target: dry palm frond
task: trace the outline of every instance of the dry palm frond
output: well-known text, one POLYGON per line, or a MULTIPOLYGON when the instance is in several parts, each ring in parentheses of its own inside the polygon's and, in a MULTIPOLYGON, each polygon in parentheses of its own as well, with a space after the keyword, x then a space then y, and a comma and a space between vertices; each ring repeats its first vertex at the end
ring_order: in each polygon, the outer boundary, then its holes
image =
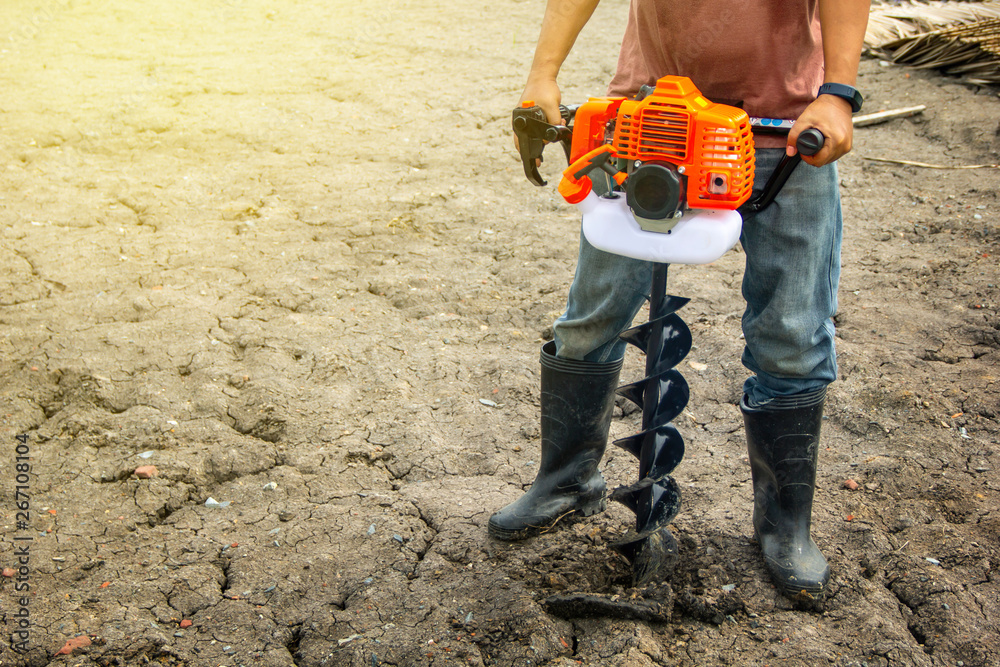
POLYGON ((946 73, 960 76, 969 82, 984 85, 1000 85, 1000 17, 927 33, 886 43, 882 48, 895 62, 921 68, 941 69, 946 73))
POLYGON ((911 2, 887 5, 874 5, 871 11, 864 45, 870 49, 878 49, 891 42, 944 28, 972 23, 985 19, 1000 18, 1000 2, 993 1, 983 2, 957 2, 934 1, 925 3, 917 3, 911 2))
POLYGON ((991 0, 987 2, 947 2, 937 1, 924 3, 910 2, 888 5, 876 5, 872 8, 865 43, 868 48, 881 52, 894 62, 921 68, 935 68, 980 85, 1000 85, 1000 0, 991 0))

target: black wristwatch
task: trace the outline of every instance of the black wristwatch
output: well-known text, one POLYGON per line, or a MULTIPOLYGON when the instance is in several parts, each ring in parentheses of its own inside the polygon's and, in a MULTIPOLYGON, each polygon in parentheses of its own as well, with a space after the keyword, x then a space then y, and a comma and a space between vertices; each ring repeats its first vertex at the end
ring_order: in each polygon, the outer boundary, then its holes
POLYGON ((819 89, 817 96, 827 94, 839 97, 845 99, 851 104, 852 112, 856 114, 862 107, 863 101, 863 97, 857 89, 849 85, 837 83, 824 83, 819 89))

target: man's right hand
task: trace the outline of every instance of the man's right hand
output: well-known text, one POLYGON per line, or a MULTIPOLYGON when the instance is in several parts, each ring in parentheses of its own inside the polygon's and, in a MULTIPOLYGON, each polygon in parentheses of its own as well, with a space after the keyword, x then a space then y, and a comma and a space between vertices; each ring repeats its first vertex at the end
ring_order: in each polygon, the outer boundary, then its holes
POLYGON ((559 107, 561 100, 561 93, 557 83, 554 79, 545 78, 535 79, 529 78, 519 102, 533 101, 535 105, 540 106, 545 113, 548 122, 552 124, 563 124, 559 107))
MULTIPOLYGON (((559 88, 554 79, 542 79, 534 80, 530 76, 519 101, 524 102, 529 100, 540 106, 545 113, 545 120, 555 125, 564 125, 562 115, 559 111, 559 103, 562 98, 559 88)), ((517 135, 514 134, 514 147, 519 153, 521 149, 517 142, 517 135)), ((535 162, 535 168, 541 166, 542 161, 540 157, 535 162)))
MULTIPOLYGON (((547 123, 555 124, 564 124, 559 108, 561 97, 561 93, 555 80, 546 78, 533 79, 530 76, 519 102, 531 101, 536 105, 541 107, 546 116, 547 123)), ((515 148, 519 150, 517 137, 515 134, 514 139, 515 148)), ((536 167, 542 163, 540 158, 536 163, 536 167)))

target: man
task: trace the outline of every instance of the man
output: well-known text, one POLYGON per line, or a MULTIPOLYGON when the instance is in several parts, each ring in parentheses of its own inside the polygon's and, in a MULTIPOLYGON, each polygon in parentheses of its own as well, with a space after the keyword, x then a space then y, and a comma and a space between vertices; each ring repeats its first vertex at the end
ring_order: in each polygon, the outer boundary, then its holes
MULTIPOLYGON (((860 109, 861 97, 854 88, 870 3, 865 0, 633 0, 610 95, 634 95, 638 88, 665 75, 689 76, 706 97, 715 101, 741 101, 750 116, 796 119, 789 137, 757 137, 756 190, 762 186, 784 154, 793 155, 799 133, 813 127, 825 135, 824 147, 793 173, 775 202, 759 214, 745 213, 741 242, 746 254, 743 364, 755 374, 746 381, 740 407, 744 417, 754 489, 754 530, 773 580, 784 594, 822 594, 830 578, 829 565, 809 534, 823 402, 828 384, 837 378, 832 317, 836 311, 842 225, 835 161, 852 148, 852 112, 860 109)), ((616 335, 630 324, 649 292, 650 264, 598 251, 582 237, 578 266, 565 313, 554 324, 554 340, 542 348, 542 448, 540 468, 532 487, 521 498, 491 516, 488 529, 494 538, 512 540, 532 536, 568 515, 590 515, 605 508, 605 483, 597 467, 606 447, 614 393, 625 345, 616 335)), ((600 0, 549 0, 522 100, 534 100, 554 124, 560 122, 557 73, 600 0)))

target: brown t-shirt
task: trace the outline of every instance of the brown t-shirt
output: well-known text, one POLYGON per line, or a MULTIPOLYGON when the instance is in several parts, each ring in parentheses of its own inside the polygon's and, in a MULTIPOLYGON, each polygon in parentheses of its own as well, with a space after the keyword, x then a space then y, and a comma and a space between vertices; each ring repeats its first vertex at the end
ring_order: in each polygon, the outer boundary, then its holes
MULTIPOLYGON (((749 116, 795 119, 812 100, 823 81, 823 58, 817 0, 632 0, 616 73, 609 86, 609 96, 633 96, 642 84, 652 84, 663 75, 688 76, 708 99, 720 102, 741 101, 749 116)), ((783 137, 756 136, 757 146, 783 146, 785 141, 783 137)))

